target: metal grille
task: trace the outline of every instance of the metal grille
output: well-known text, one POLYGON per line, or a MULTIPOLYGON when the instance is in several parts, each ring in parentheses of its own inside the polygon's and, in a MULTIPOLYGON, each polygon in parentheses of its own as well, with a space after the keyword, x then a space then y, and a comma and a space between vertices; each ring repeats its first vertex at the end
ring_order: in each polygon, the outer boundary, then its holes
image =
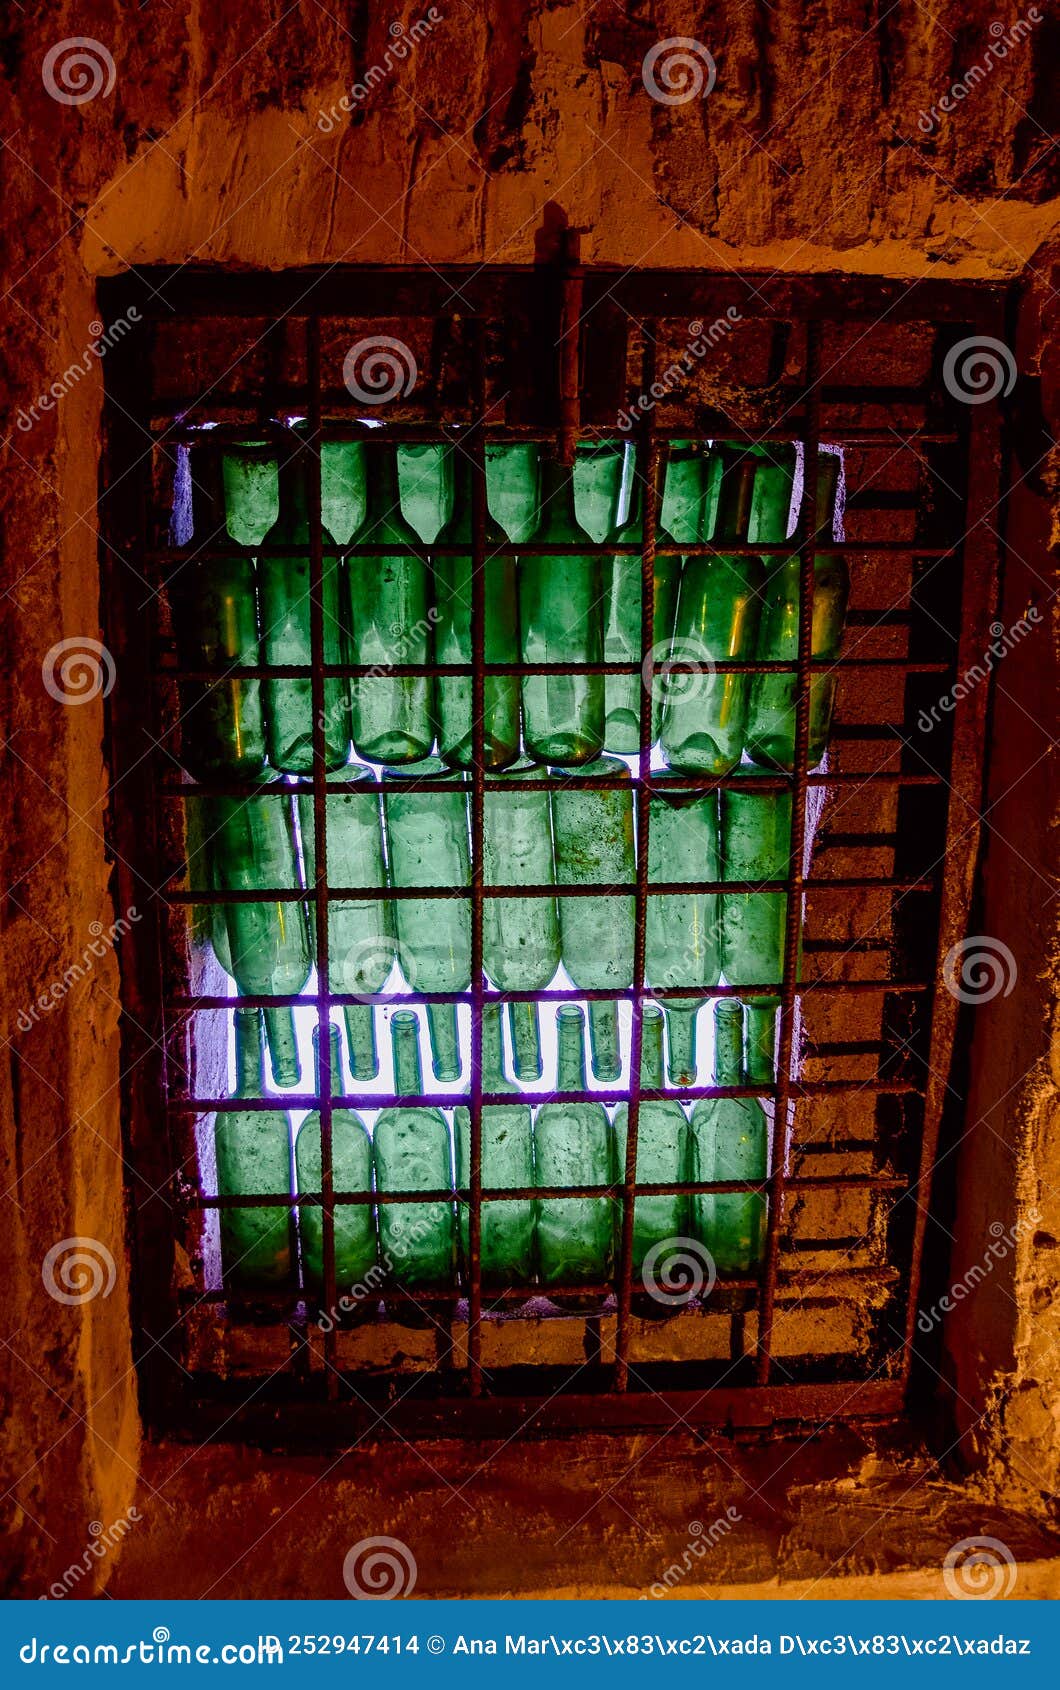
MULTIPOLYGON (((451 272, 353 270, 243 277, 186 271, 138 273, 103 285, 112 321, 136 303, 142 328, 110 352, 103 497, 107 635, 124 682, 110 703, 114 784, 110 820, 121 904, 142 916, 123 942, 125 1102, 146 1412, 168 1429, 344 1437, 356 1428, 469 1431, 614 1425, 752 1425, 901 1413, 909 1380, 930 1181, 951 1056, 957 1003, 940 985, 940 962, 966 929, 977 839, 986 689, 969 692, 928 736, 916 721, 986 647, 996 573, 997 407, 963 403, 944 378, 945 355, 964 337, 998 334, 1004 299, 989 287, 583 270, 572 245, 556 268, 451 272), (166 639, 164 575, 182 557, 168 545, 166 485, 176 446, 209 422, 215 441, 267 440, 278 416, 306 416, 309 447, 370 434, 341 378, 341 347, 397 325, 423 361, 417 389, 379 412, 395 442, 445 441, 456 427, 476 469, 471 666, 474 708, 470 886, 438 891, 471 899, 470 1086, 467 1092, 332 1097, 325 1038, 320 1091, 282 1094, 282 1107, 321 1112, 321 1191, 223 1200, 205 1187, 194 1152, 194 1125, 217 1111, 271 1106, 223 1096, 223 1068, 203 1029, 234 1000, 204 984, 182 936, 186 907, 232 897, 188 885, 184 809, 197 795, 254 791, 250 784, 196 785, 172 757, 176 683, 211 676, 177 669, 166 639), (579 443, 618 440, 620 411, 632 416, 644 505, 641 607, 644 658, 653 650, 654 535, 669 441, 802 442, 805 452, 794 772, 757 783, 793 794, 790 865, 783 881, 648 884, 649 801, 654 791, 735 786, 739 778, 672 775, 651 768, 650 675, 643 669, 640 750, 635 776, 636 884, 609 890, 635 898, 635 944, 628 1082, 559 1098, 629 1104, 614 1307, 589 1317, 527 1301, 535 1285, 484 1295, 480 1265, 483 1102, 482 1054, 481 1008, 489 999, 584 1000, 605 992, 495 993, 483 976, 483 905, 487 896, 578 895, 570 888, 483 885, 484 677, 513 669, 484 663, 485 453, 492 442, 535 441, 570 458, 579 443), (303 1293, 278 1295, 269 1319, 247 1320, 202 1278, 198 1239, 206 1214, 227 1202, 322 1206, 326 1308, 335 1307, 334 1210, 344 1202, 440 1201, 451 1192, 375 1195, 335 1192, 331 1112, 399 1102, 470 1110, 470 1272, 458 1291, 414 1294, 438 1309, 435 1353, 414 1366, 352 1361, 343 1331, 319 1329, 303 1293), (776 1086, 641 1088, 642 1005, 689 992, 644 985, 647 900, 676 890, 788 892, 776 1086), (765 1191, 769 1226, 760 1272, 720 1279, 709 1300, 646 1333, 633 1308, 633 1197, 658 1192, 765 1191), (768 1180, 645 1186, 635 1183, 640 1103, 649 1097, 773 1096, 768 1180), (822 441, 845 450, 850 519, 863 535, 821 548, 850 557, 853 587, 843 656, 826 664, 812 655, 817 460, 822 441), (831 761, 808 769, 810 678, 825 670, 840 676, 831 761), (734 325, 678 383, 665 381, 676 323, 724 322, 734 325), (578 1331, 576 1359, 554 1355, 540 1336, 553 1322, 578 1331), (855 1036, 870 1004, 870 1037, 855 1036)), ((323 711, 325 678, 373 671, 324 663, 320 472, 313 489, 312 666, 239 668, 240 677, 310 677, 315 719, 313 774, 285 786, 313 796, 317 876, 305 895, 315 932, 320 1025, 348 999, 328 985, 328 900, 372 894, 329 884, 323 711)), ((709 997, 777 995, 775 983, 714 987, 709 997)), ((790 544, 724 545, 724 553, 791 554, 790 544)), ((507 1198, 573 1194, 566 1188, 503 1193, 507 1198)), ((710 543, 679 543, 680 555, 713 554, 710 543)), ((719 670, 762 671, 769 664, 732 661, 719 670)))

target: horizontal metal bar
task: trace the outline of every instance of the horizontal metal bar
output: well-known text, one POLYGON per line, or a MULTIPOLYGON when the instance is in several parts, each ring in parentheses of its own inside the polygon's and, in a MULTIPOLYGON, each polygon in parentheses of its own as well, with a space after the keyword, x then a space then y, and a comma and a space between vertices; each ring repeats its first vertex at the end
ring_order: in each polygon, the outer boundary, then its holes
MULTIPOLYGON (((301 994, 255 994, 234 996, 176 994, 165 1000, 164 1009, 174 1013, 251 1008, 305 1007, 316 1001, 301 994)), ((581 1001, 632 1002, 638 994, 634 987, 613 990, 570 987, 519 991, 488 988, 483 992, 484 1003, 529 1002, 542 1004, 581 1001)), ((923 993, 935 990, 935 981, 881 979, 849 980, 830 978, 802 980, 797 988, 799 996, 810 994, 866 995, 923 993)), ((470 1001, 466 987, 463 992, 435 993, 401 991, 370 994, 351 994, 328 990, 328 1000, 333 1009, 355 1004, 390 1005, 462 1004, 470 1001)), ((716 985, 691 992, 688 987, 653 987, 647 984, 639 994, 645 1002, 702 995, 704 1000, 720 998, 779 998, 779 982, 741 985, 716 985)))
MULTIPOLYGON (((722 776, 652 772, 647 783, 653 793, 733 790, 757 793, 791 790, 792 776, 774 771, 752 778, 733 774, 722 776)), ((160 790, 163 797, 183 800, 190 797, 286 797, 314 791, 314 783, 308 779, 292 778, 259 785, 252 781, 220 780, 210 785, 192 781, 165 784, 160 790)), ((944 784, 941 776, 912 774, 880 770, 863 773, 828 770, 806 775, 807 786, 869 788, 874 787, 934 786, 944 784)), ((485 779, 486 795, 520 792, 570 791, 572 773, 544 770, 539 778, 485 779)), ((576 774, 579 790, 636 792, 640 777, 588 776, 576 774)), ((453 792, 455 773, 453 778, 408 778, 401 790, 408 792, 453 792)), ((359 794, 393 791, 393 783, 380 780, 357 780, 355 791, 359 794)), ((326 788, 328 795, 339 795, 344 787, 340 782, 326 788)))
MULTIPOLYGON (((226 891, 161 888, 158 895, 171 904, 214 905, 314 901, 316 894, 313 885, 300 889, 283 888, 226 891)), ((538 885, 487 885, 481 889, 484 899, 632 897, 636 890, 634 882, 601 885, 550 883, 538 885)), ((351 901, 369 902, 435 899, 471 901, 472 887, 370 887, 362 888, 328 885, 328 898, 330 902, 351 901)), ((757 882, 706 880, 650 883, 645 895, 655 897, 698 894, 765 895, 786 893, 791 883, 779 879, 757 882)), ((861 877, 827 878, 818 877, 802 882, 806 890, 848 891, 855 890, 934 891, 935 880, 915 877, 861 877)))
MULTIPOLYGON (((183 566, 191 562, 212 562, 240 560, 252 557, 281 560, 306 558, 307 545, 269 546, 204 545, 197 549, 194 544, 184 547, 155 547, 136 554, 140 563, 183 566)), ((588 540, 584 542, 523 542, 509 541, 490 543, 486 563, 497 557, 598 557, 603 560, 621 556, 640 558, 644 547, 639 544, 588 540)), ((656 546, 654 555, 682 557, 791 557, 799 551, 795 539, 781 542, 684 543, 673 540, 656 546)), ((953 545, 933 547, 914 541, 840 541, 823 538, 814 549, 818 555, 863 556, 909 556, 929 560, 955 556, 959 547, 953 545)), ((322 557, 363 558, 393 557, 395 544, 350 542, 343 546, 333 543, 321 547, 322 557)), ((408 550, 411 555, 427 557, 468 557, 469 543, 424 543, 408 550)))
MULTIPOLYGON (((319 1107, 320 1095, 312 1092, 280 1093, 255 1098, 223 1097, 194 1098, 171 1095, 165 1107, 174 1114, 245 1113, 281 1110, 311 1110, 319 1107)), ((371 1093, 332 1093, 332 1107, 358 1109, 427 1108, 444 1109, 468 1107, 468 1094, 459 1090, 431 1094, 371 1093)), ((806 1098, 845 1095, 921 1095, 923 1089, 910 1082, 868 1077, 859 1079, 790 1082, 789 1096, 806 1098)), ((778 1088, 759 1084, 726 1087, 694 1086, 675 1088, 643 1088, 640 1093, 642 1101, 694 1101, 719 1098, 775 1098, 778 1088)), ((607 1106, 628 1103, 628 1089, 601 1088, 597 1090, 559 1091, 523 1094, 522 1101, 535 1108, 548 1103, 596 1102, 607 1106)), ((512 1092, 482 1092, 482 1102, 487 1105, 512 1105, 512 1092)))
MULTIPOLYGON (((440 664, 436 662, 416 664, 286 664, 231 664, 210 668, 183 669, 160 664, 156 672, 169 681, 202 683, 260 679, 311 679, 315 673, 327 678, 372 679, 415 678, 468 678, 474 673, 472 664, 440 664)), ((627 675, 641 672, 641 665, 630 661, 589 663, 483 663, 482 671, 485 676, 512 677, 627 675)), ((952 669, 952 663, 941 661, 924 662, 899 656, 861 657, 812 660, 810 673, 830 674, 837 671, 898 671, 908 674, 946 674, 952 669)), ((710 662, 711 674, 795 674, 797 666, 795 660, 720 660, 710 662)), ((656 673, 703 675, 705 664, 684 658, 655 664, 656 673)))
MULTIPOLYGON (((310 1208, 322 1206, 326 1200, 322 1191, 221 1196, 197 1195, 183 1199, 187 1209, 215 1210, 272 1207, 310 1208)), ((471 1205, 471 1189, 441 1187, 412 1192, 343 1192, 336 1189, 331 1200, 338 1206, 386 1206, 428 1202, 471 1205)), ((625 1188, 621 1182, 608 1185, 528 1186, 513 1188, 482 1188, 482 1200, 492 1202, 579 1198, 622 1198, 625 1188)), ((634 1196, 693 1195, 753 1193, 769 1194, 769 1179, 758 1181, 636 1183, 631 1192, 634 1196)), ((786 1181, 785 1190, 906 1190, 910 1182, 905 1178, 881 1175, 793 1176, 786 1181)))

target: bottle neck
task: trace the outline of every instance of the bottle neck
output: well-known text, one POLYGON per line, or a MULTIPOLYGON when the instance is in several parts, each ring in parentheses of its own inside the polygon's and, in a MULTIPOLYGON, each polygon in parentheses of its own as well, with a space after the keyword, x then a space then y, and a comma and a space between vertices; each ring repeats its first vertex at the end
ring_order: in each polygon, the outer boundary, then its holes
MULTIPOLYGON (((332 1096, 341 1095, 344 1089, 341 1061, 341 1043, 338 1025, 331 1023, 329 1027, 330 1069, 330 1092, 332 1096)), ((313 1039, 316 1085, 318 1096, 323 1092, 320 1052, 321 1040, 319 1024, 313 1031, 313 1039)))
POLYGON ((561 464, 555 456, 542 456, 540 461, 539 488, 540 511, 542 525, 554 525, 558 523, 577 524, 573 467, 561 464))
POLYGON ((402 1095, 420 1095, 423 1090, 418 1018, 409 1011, 399 1011, 392 1017, 391 1032, 395 1077, 395 1091, 402 1095))
POLYGON ((720 490, 715 543, 730 542, 742 544, 747 542, 756 466, 753 459, 745 455, 726 465, 720 490))
POLYGON ((584 1014, 580 1007, 563 1005, 560 1009, 557 1017, 558 1029, 558 1090, 563 1091, 580 1091, 586 1088, 585 1031, 584 1014))
POLYGON ((279 521, 286 526, 292 528, 308 527, 310 490, 309 473, 310 466, 308 452, 305 446, 293 445, 282 450, 278 468, 279 521))
POLYGON ((821 452, 818 456, 816 499, 816 520, 817 532, 825 539, 833 539, 836 500, 840 467, 840 460, 837 454, 821 452))
POLYGON ((257 1010, 237 1009, 234 1013, 235 1044, 236 1088, 235 1096, 255 1098, 264 1096, 264 1049, 261 1011, 257 1010))
POLYGON ((775 1081, 776 1011, 774 1004, 751 1000, 747 1006, 747 1055, 746 1068, 748 1083, 771 1086, 775 1081))
POLYGON ((506 1083, 503 1071, 503 1038, 501 1005, 491 1003, 482 1007, 482 1075, 483 1091, 495 1091, 505 1089, 506 1083))
POLYGON ((751 517, 749 528, 754 540, 766 544, 780 543, 787 539, 789 519, 796 464, 794 448, 777 445, 770 449, 770 456, 759 459, 756 465, 751 517))
POLYGON ((212 540, 223 541, 226 533, 226 510, 223 475, 223 456, 216 448, 206 446, 191 449, 190 460, 192 527, 194 543, 199 546, 212 540))
POLYGON ((663 1013, 656 1005, 646 1005, 642 1014, 641 1084, 645 1089, 659 1089, 663 1085, 663 1013))
POLYGON ((715 1045, 714 1068, 716 1084, 724 1086, 733 1086, 742 1084, 743 1068, 743 1010, 738 1002, 722 1001, 717 1004, 715 1012, 715 1045))
POLYGON ((367 493, 367 514, 375 520, 400 515, 400 494, 397 449, 394 444, 388 442, 368 443, 365 449, 365 466, 367 493))

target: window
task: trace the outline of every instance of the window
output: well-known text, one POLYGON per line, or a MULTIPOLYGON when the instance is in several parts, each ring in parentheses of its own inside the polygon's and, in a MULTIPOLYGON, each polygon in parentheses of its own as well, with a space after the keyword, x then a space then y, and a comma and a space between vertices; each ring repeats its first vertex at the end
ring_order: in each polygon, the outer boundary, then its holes
POLYGON ((571 253, 560 269, 133 275, 104 285, 111 320, 136 302, 149 340, 118 341, 110 355, 105 486, 107 635, 126 683, 114 697, 112 832, 121 904, 141 913, 123 939, 126 1110, 147 1410, 162 1425, 346 1433, 350 1428, 746 1424, 899 1414, 908 1382, 926 1207, 958 1005, 939 969, 965 930, 975 847, 986 691, 956 684, 986 647, 996 565, 981 514, 996 504, 996 405, 969 403, 954 373, 964 343, 997 331, 1002 299, 989 287, 586 270, 571 253), (313 1075, 312 1027, 333 1029, 313 1075))

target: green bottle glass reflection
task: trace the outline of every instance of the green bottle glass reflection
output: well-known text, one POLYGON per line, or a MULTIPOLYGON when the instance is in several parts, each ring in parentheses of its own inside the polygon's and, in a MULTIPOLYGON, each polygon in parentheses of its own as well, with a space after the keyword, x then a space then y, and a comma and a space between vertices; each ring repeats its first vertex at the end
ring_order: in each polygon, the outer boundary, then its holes
POLYGON ((264 768, 265 738, 260 681, 238 677, 240 666, 257 666, 260 658, 254 561, 249 554, 206 560, 195 555, 209 546, 237 551, 226 526, 221 454, 199 445, 190 452, 193 532, 188 559, 175 574, 170 591, 180 664, 186 668, 216 668, 221 674, 217 681, 180 683, 181 761, 190 774, 205 781, 220 775, 254 777, 264 768))
MULTIPOLYGON (((632 756, 639 751, 640 737, 642 639, 641 635, 641 559, 632 555, 617 555, 604 560, 604 660, 609 663, 631 663, 631 674, 605 676, 605 746, 608 751, 632 756)), ((654 570, 653 650, 669 652, 673 631, 681 572, 681 559, 678 555, 656 556, 654 570)), ((628 517, 609 537, 614 545, 643 544, 643 484, 634 464, 628 517)), ((653 689, 651 740, 654 744, 660 732, 660 688, 657 682, 653 689)), ((656 528, 656 543, 660 546, 677 543, 663 527, 656 528)))
MULTIPOLYGON (((695 671, 668 674, 664 685, 661 733, 663 750, 669 766, 680 771, 720 775, 728 772, 740 760, 745 734, 751 676, 739 673, 715 673, 717 662, 751 660, 759 616, 763 569, 759 558, 745 555, 689 556, 682 573, 671 654, 672 661, 699 665, 695 671)), ((725 450, 714 545, 746 543, 756 463, 748 454, 725 450)))
MULTIPOLYGON (((694 892, 650 896, 647 901, 646 934, 646 979, 653 988, 700 987, 700 995, 683 998, 666 998, 664 1007, 668 1039, 668 1075, 673 1086, 694 1085, 697 1072, 696 1028, 699 1009, 721 972, 717 894, 694 892)), ((716 792, 675 793, 669 790, 650 799, 648 859, 649 881, 707 881, 720 879, 716 792)))
MULTIPOLYGON (((397 1106, 380 1112, 373 1135, 375 1182, 378 1195, 452 1188, 449 1128, 441 1111, 432 1108, 397 1106)), ((418 1203, 378 1204, 381 1258, 396 1284, 406 1289, 447 1287, 453 1285, 455 1261, 454 1211, 450 1200, 418 1203)), ((391 1029, 396 1095, 407 1096, 421 1095, 423 1087, 419 1047, 419 1021, 412 1011, 397 1011, 391 1019, 391 1029)), ((423 1323, 407 1305, 397 1305, 394 1315, 409 1324, 423 1323)))
POLYGON ((708 541, 714 532, 722 467, 718 454, 701 443, 675 440, 669 446, 660 515, 662 524, 681 544, 695 544, 708 541))
MULTIPOLYGON (((481 1211, 480 1257, 483 1286, 491 1287, 529 1282, 533 1272, 534 1209, 532 1200, 498 1200, 483 1203, 481 1211)), ((529 1188, 534 1184, 531 1112, 528 1103, 517 1101, 507 1104, 482 1107, 481 1165, 483 1188, 529 1188)), ((502 1024, 499 1004, 487 1004, 482 1011, 482 1091, 509 1094, 518 1100, 520 1091, 503 1073, 502 1024)), ((456 1110, 458 1184, 466 1190, 471 1181, 470 1116, 468 1110, 456 1110)), ((460 1235, 465 1281, 469 1278, 469 1208, 460 1204, 460 1235)))
POLYGON ((531 443, 486 443, 487 488, 489 508, 511 541, 520 542, 529 540, 538 521, 538 469, 537 448, 531 443))
MULTIPOLYGON (((638 1183, 677 1184, 685 1180, 689 1140, 689 1123, 678 1101, 643 1100, 639 1106, 636 1175, 638 1183)), ((684 1237, 687 1232, 687 1196, 677 1195, 639 1196, 634 1200, 632 1271, 635 1283, 640 1278, 646 1256, 655 1244, 684 1237)), ((663 1016, 657 1005, 644 1005, 642 1025, 641 1080, 644 1089, 662 1089, 662 1069, 663 1016)), ((628 1105, 620 1104, 614 1118, 617 1180, 624 1179, 628 1124, 628 1105)), ((676 1312, 676 1308, 648 1295, 634 1297, 636 1312, 653 1318, 676 1312)), ((622 1204, 616 1203, 616 1261, 622 1226, 622 1204)))
MULTIPOLYGON (((218 891, 297 891, 302 887, 295 843, 292 799, 289 794, 242 798, 219 797, 210 801, 213 866, 218 891)), ((231 972, 241 995, 299 995, 309 978, 311 959, 306 908, 301 899, 231 903, 224 907, 231 972)), ((292 1010, 288 1007, 265 1009, 264 1016, 273 1076, 278 1086, 296 1085, 301 1075, 292 1010)))
MULTIPOLYGON (((693 1109, 691 1131, 693 1181, 764 1180, 768 1171, 768 1132, 765 1114, 757 1098, 727 1098, 701 1099, 693 1109)), ((761 1260, 765 1232, 766 1200, 760 1193, 700 1194, 692 1197, 692 1233, 709 1251, 720 1273, 745 1273, 754 1269, 761 1260)), ((738 1086, 746 1083, 743 1068, 743 1009, 736 1000, 720 1000, 715 1007, 715 1085, 738 1086)))
MULTIPOLYGON (((628 782, 629 769, 616 758, 603 757, 578 770, 554 770, 570 782, 551 796, 558 884, 608 886, 633 883, 636 879, 632 784, 609 790, 594 789, 588 784, 591 777, 611 776, 628 782)), ((632 895, 607 895, 603 889, 598 897, 559 898, 562 962, 573 984, 583 990, 624 990, 632 984, 635 900, 632 895)), ((612 1000, 593 1000, 589 1006, 593 1074, 600 1080, 614 1081, 621 1073, 616 1002, 612 1000)))
MULTIPOLYGON (((313 665, 314 659, 311 636, 310 492, 312 467, 308 447, 294 437, 282 447, 279 468, 279 516, 260 546, 258 565, 262 651, 266 662, 277 665, 313 665), (295 556, 274 555, 279 548, 293 548, 295 556)), ((312 771, 314 714, 312 680, 277 678, 264 682, 269 760, 275 769, 298 774, 312 771)), ((332 535, 322 528, 323 557, 322 561, 323 661, 339 665, 346 659, 341 617, 340 565, 332 535)), ((349 699, 346 679, 326 679, 323 684, 324 714, 324 761, 328 769, 342 767, 349 754, 349 699)))
MULTIPOLYGON (((470 882, 467 784, 437 759, 428 759, 418 764, 385 772, 384 804, 391 882, 393 888, 466 887, 470 882), (447 791, 419 791, 420 779, 447 778, 451 784, 447 791)), ((471 937, 471 908, 468 898, 394 899, 398 962, 411 991, 463 993, 470 985, 471 937)), ((456 1004, 429 1004, 428 1015, 435 1078, 446 1083, 458 1080, 461 1067, 458 1044, 456 1004)))
POLYGON ((432 653, 428 574, 419 538, 403 516, 400 504, 396 447, 386 442, 366 446, 367 508, 364 521, 351 542, 347 560, 350 649, 353 663, 372 667, 373 674, 353 678, 351 685, 353 743, 358 754, 371 762, 399 764, 427 757, 435 738, 433 681, 428 676, 402 677, 389 673, 393 665, 429 665, 432 653), (366 556, 359 549, 368 545, 387 547, 385 554, 366 556))
MULTIPOLYGON (((582 554, 521 556, 518 568, 519 611, 522 659, 528 665, 602 662, 603 632, 600 559, 587 550, 582 554)), ((540 763, 578 764, 592 759, 603 745, 604 693, 602 674, 590 675, 528 675, 522 681, 523 736, 527 754, 540 763)), ((572 470, 547 457, 541 462, 541 516, 531 540, 535 545, 592 543, 576 517, 572 470)))
POLYGON ((433 543, 445 520, 450 501, 450 482, 447 470, 447 448, 441 443, 430 442, 419 444, 406 443, 396 447, 398 482, 401 510, 422 542, 433 543))
MULTIPOLYGON (((328 883, 335 887, 378 889, 387 886, 379 793, 362 789, 376 777, 360 765, 352 764, 328 778, 326 804, 328 883)), ((335 994, 368 995, 381 991, 391 971, 395 952, 394 928, 388 899, 347 900, 328 898, 329 989, 335 994)), ((356 1080, 371 1080, 379 1073, 372 1004, 351 1004, 343 1008, 348 1037, 351 1072, 356 1080)), ((316 876, 314 795, 302 792, 298 799, 301 833, 307 885, 313 887, 316 876)), ((310 930, 315 954, 315 924, 310 930)))
MULTIPOLYGON (((720 791, 721 879, 757 883, 787 879, 791 834, 791 791, 756 791, 755 770, 745 766, 739 787, 720 791)), ((787 893, 750 891, 741 893, 723 893, 720 899, 721 966, 726 980, 730 985, 778 985, 777 997, 755 1000, 769 1008, 779 1002, 779 988, 783 978, 787 893)))
MULTIPOLYGON (((218 1112, 215 1121, 215 1146, 218 1196, 233 1197, 289 1194, 292 1189, 291 1135, 288 1114, 282 1110, 218 1112)), ((220 1209, 221 1258, 224 1288, 239 1294, 284 1288, 290 1283, 292 1263, 292 1210, 278 1205, 220 1209)), ((235 1098, 257 1099, 264 1096, 262 1027, 260 1010, 234 1010, 236 1073, 235 1098)))
MULTIPOLYGON (((759 765, 788 770, 794 768, 797 675, 793 672, 755 675, 751 692, 746 741, 747 754, 759 765)), ((797 554, 778 560, 766 578, 756 654, 761 661, 795 661, 798 655, 800 559, 797 554)), ((812 615, 812 655, 814 660, 831 661, 840 655, 849 586, 849 573, 843 555, 824 552, 815 557, 812 615)), ((827 750, 836 691, 836 676, 834 672, 815 674, 811 680, 807 767, 817 767, 827 750)), ((817 495, 817 523, 824 539, 832 537, 835 496, 841 460, 835 453, 820 453, 817 495)))
MULTIPOLYGON (((532 897, 483 900, 483 958, 486 975, 500 991, 541 991, 549 986, 561 962, 559 914, 554 898, 532 897)), ((483 865, 485 885, 548 885, 555 880, 550 794, 546 789, 538 791, 490 791, 485 794, 483 814, 483 865)), ((536 1080, 542 1076, 538 1006, 522 1000, 508 1005, 516 1074, 520 1080, 536 1080)), ((511 780, 544 780, 544 772, 525 759, 510 771, 511 780)))
POLYGON ((363 520, 366 504, 363 447, 360 441, 332 441, 322 443, 320 450, 321 462, 321 501, 324 526, 340 546, 346 544, 363 520))
MULTIPOLYGON (((377 1261, 375 1217, 372 1204, 336 1204, 333 1209, 335 1282, 338 1293, 348 1295, 351 1287, 361 1285, 377 1261)), ((354 1110, 339 1108, 331 1112, 332 1182, 334 1192, 366 1193, 372 1190, 372 1144, 362 1119, 354 1110)), ((321 1206, 303 1206, 299 1208, 304 1284, 318 1296, 324 1290, 324 1212, 321 1206)), ((295 1153, 299 1192, 321 1192, 323 1182, 320 1113, 314 1109, 305 1119, 297 1135, 295 1153)), ((344 1089, 339 1026, 330 1024, 331 1094, 340 1096, 344 1089)), ((315 1083, 318 1095, 321 1091, 320 1026, 314 1027, 315 1083)))
MULTIPOLYGON (((452 455, 454 496, 452 515, 436 537, 439 545, 467 545, 468 551, 460 555, 437 555, 433 561, 437 612, 435 647, 437 664, 467 665, 472 662, 471 621, 473 582, 472 535, 473 465, 465 449, 455 446, 452 455)), ((484 656, 487 663, 518 663, 516 565, 514 556, 494 555, 507 540, 501 528, 487 513, 485 533, 484 592, 484 656)), ((513 762, 519 754, 519 681, 516 675, 484 676, 483 749, 484 767, 498 770, 513 762)), ((440 677, 436 680, 440 756, 448 763, 470 769, 473 756, 472 677, 440 677)))
MULTIPOLYGON (((543 1286, 607 1282, 613 1266, 613 1198, 539 1198, 537 1224, 539 1272, 543 1286)), ((579 1103, 546 1102, 538 1111, 534 1125, 535 1182, 538 1187, 611 1185, 614 1177, 613 1132, 604 1107, 593 1100, 579 1103)), ((558 1011, 558 1090, 576 1092, 586 1088, 584 1014, 579 1006, 563 1004, 558 1011)), ((574 1303, 574 1307, 598 1307, 599 1298, 574 1303)))
POLYGON ((620 508, 624 479, 624 447, 616 441, 577 447, 573 475, 577 520, 593 541, 599 544, 613 531, 620 519, 620 508))

